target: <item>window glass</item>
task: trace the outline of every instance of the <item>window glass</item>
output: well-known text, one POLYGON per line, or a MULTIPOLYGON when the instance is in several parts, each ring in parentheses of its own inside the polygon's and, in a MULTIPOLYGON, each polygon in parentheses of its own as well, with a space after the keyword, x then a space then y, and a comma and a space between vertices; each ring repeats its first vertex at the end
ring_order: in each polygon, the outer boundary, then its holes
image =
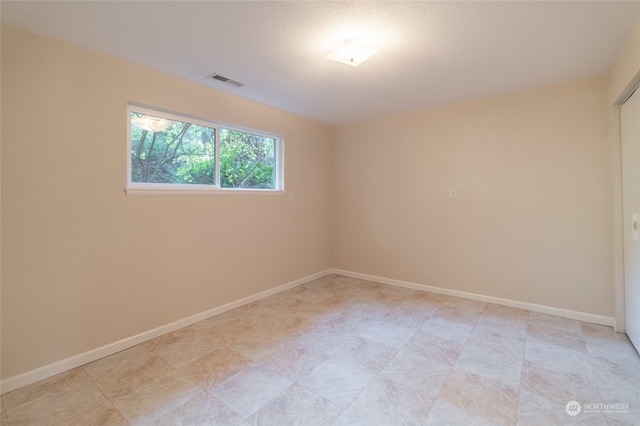
POLYGON ((215 149, 216 129, 196 124, 149 115, 138 112, 131 112, 131 182, 182 184, 215 184, 215 149))
POLYGON ((276 139, 233 129, 221 128, 220 133, 221 148, 220 155, 220 177, 221 187, 228 188, 274 189, 276 185, 276 176, 275 172, 276 160, 276 139))

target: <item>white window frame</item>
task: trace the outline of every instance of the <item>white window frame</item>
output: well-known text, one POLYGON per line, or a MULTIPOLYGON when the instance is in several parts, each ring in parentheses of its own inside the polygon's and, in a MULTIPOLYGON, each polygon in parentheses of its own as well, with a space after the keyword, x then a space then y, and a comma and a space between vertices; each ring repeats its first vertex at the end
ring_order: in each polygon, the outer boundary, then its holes
POLYGON ((221 195, 254 194, 284 194, 284 136, 250 128, 191 116, 140 105, 129 103, 127 107, 127 182, 125 190, 127 195, 221 195), (131 152, 132 148, 131 133, 131 116, 132 112, 184 122, 215 129, 215 184, 210 185, 200 184, 180 184, 162 183, 132 182, 132 169, 131 152), (254 188, 224 188, 220 186, 220 128, 240 131, 275 139, 275 188, 258 189, 254 188))

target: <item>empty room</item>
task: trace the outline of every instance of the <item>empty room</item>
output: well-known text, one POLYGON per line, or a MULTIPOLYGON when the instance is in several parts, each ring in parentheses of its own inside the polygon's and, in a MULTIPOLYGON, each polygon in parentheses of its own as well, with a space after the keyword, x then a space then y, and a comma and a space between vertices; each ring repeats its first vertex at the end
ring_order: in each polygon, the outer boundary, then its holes
POLYGON ((640 425, 640 90, 640 1, 503 2, 369 1, 0 1, 0 409, 2 425, 376 425, 640 425))

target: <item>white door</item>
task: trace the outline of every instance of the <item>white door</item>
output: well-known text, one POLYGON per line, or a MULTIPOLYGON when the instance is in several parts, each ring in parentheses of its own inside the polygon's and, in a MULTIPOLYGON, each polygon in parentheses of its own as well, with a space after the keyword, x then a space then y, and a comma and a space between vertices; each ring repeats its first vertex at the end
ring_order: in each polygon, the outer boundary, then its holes
POLYGON ((638 219, 640 212, 640 90, 638 90, 621 107, 622 170, 623 178, 624 251, 625 305, 625 311, 626 333, 636 348, 640 353, 640 241, 638 234, 640 230, 638 219))

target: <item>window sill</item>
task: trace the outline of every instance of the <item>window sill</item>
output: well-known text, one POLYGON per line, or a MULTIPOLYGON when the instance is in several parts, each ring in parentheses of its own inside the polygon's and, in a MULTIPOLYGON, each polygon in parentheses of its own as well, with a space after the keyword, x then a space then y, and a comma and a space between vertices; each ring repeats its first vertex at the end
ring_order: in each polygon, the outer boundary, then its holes
POLYGON ((125 188, 124 191, 126 195, 141 195, 145 196, 150 195, 190 196, 235 195, 285 195, 285 190, 266 190, 244 189, 160 189, 138 188, 125 188))

